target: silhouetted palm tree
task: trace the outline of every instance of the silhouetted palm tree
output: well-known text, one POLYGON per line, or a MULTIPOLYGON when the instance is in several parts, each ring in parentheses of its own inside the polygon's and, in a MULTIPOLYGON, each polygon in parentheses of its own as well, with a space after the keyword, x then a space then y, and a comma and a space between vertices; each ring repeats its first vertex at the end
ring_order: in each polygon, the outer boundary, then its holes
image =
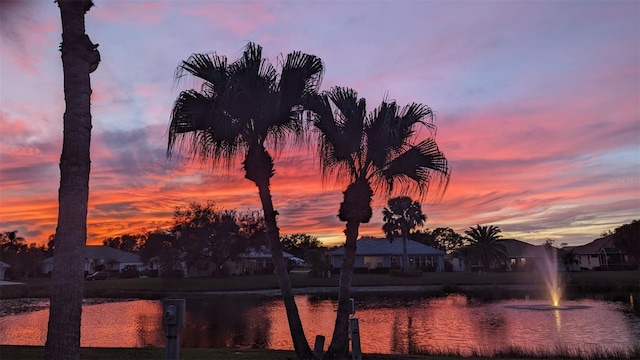
POLYGON ((464 232, 467 234, 470 245, 472 256, 481 262, 482 269, 489 269, 500 264, 500 261, 505 261, 508 257, 506 247, 498 242, 501 230, 496 226, 491 225, 485 226, 477 225, 464 232))
POLYGON ((421 204, 417 201, 413 201, 410 197, 404 196, 388 199, 388 208, 383 208, 383 221, 385 222, 382 228, 390 241, 394 241, 394 238, 401 237, 403 242, 403 271, 409 271, 408 265, 407 242, 410 230, 423 225, 426 221, 426 215, 422 214, 421 204))
POLYGON ((419 127, 434 129, 432 109, 424 105, 413 103, 401 109, 394 101, 384 100, 378 108, 367 115, 365 100, 358 98, 356 91, 348 88, 335 87, 315 98, 310 107, 313 122, 319 133, 318 147, 323 177, 334 179, 348 184, 338 214, 340 220, 346 222, 346 241, 340 277, 338 308, 333 336, 327 356, 343 356, 348 350, 348 324, 350 291, 359 225, 368 222, 372 215, 371 203, 375 188, 391 193, 395 185, 400 185, 401 190, 416 191, 421 195, 426 194, 434 177, 441 190, 446 189, 450 172, 449 164, 432 137, 413 145, 411 141, 419 127))
POLYGON ((51 282, 49 323, 44 355, 45 359, 78 359, 80 354, 80 331, 84 278, 84 257, 86 238, 86 224, 89 187, 91 123, 90 99, 91 93, 90 73, 96 69, 100 60, 97 45, 93 44, 85 33, 85 14, 94 4, 89 0, 58 0, 62 25, 62 42, 61 46, 64 81, 65 104, 63 142, 60 164, 59 213, 56 234, 56 245, 51 282))
POLYGON ((572 249, 569 250, 563 253, 562 258, 563 265, 565 265, 565 270, 568 271, 574 271, 574 265, 579 263, 579 255, 572 249))
POLYGON ((167 157, 171 157, 174 147, 179 147, 192 157, 204 162, 213 161, 214 166, 224 165, 229 166, 238 158, 242 158, 246 178, 256 184, 263 208, 270 248, 276 273, 282 293, 294 346, 298 357, 305 358, 313 356, 305 337, 294 300, 279 238, 279 231, 270 191, 270 179, 274 174, 274 162, 265 146, 282 145, 289 135, 299 135, 302 130, 302 102, 316 92, 323 74, 323 65, 320 58, 300 52, 292 52, 283 59, 281 73, 266 59, 262 59, 262 47, 250 42, 246 47, 241 58, 228 65, 226 57, 213 54, 194 54, 179 65, 176 71, 176 79, 190 74, 204 81, 200 91, 192 90, 183 91, 175 102, 170 122, 167 157))

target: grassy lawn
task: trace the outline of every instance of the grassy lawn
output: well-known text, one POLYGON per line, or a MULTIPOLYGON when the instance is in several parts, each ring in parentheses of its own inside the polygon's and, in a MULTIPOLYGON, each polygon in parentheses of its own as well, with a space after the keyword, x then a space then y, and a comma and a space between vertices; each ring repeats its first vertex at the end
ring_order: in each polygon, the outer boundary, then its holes
MULTIPOLYGON (((85 282, 85 292, 87 297, 109 297, 142 296, 146 293, 161 295, 174 292, 237 291, 244 290, 279 289, 275 275, 255 275, 220 278, 197 278, 175 279, 156 278, 132 279, 109 279, 111 280, 85 282)), ((387 274, 353 274, 353 286, 410 286, 433 285, 448 287, 475 285, 504 286, 513 285, 538 285, 542 283, 542 275, 530 272, 494 273, 481 274, 464 272, 450 272, 446 273, 425 273, 420 277, 392 277, 387 274)), ((640 286, 640 271, 584 271, 569 274, 571 286, 583 291, 609 291, 622 290, 637 291, 640 286)), ((49 297, 49 279, 27 279, 24 285, 0 286, 0 298, 41 297, 49 297)), ((338 275, 331 278, 310 278, 306 274, 296 273, 290 276, 293 288, 314 287, 338 287, 338 275)))

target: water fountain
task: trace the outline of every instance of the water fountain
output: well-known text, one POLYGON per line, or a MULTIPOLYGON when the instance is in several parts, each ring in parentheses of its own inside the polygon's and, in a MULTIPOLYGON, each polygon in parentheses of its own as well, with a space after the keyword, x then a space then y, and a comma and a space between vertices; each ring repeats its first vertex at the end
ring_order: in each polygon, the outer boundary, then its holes
POLYGON ((558 265, 557 252, 555 248, 548 246, 544 246, 543 267, 539 269, 543 276, 548 296, 552 306, 557 309, 560 305, 560 301, 562 297, 562 285, 558 265))

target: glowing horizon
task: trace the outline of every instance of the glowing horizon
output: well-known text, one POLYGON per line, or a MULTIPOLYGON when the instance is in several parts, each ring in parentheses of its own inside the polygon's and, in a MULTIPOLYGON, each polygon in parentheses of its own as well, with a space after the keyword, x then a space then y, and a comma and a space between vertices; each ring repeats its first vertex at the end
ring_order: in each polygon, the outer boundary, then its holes
MULTIPOLYGON (((506 7, 501 1, 441 3, 437 2, 349 2, 327 5, 311 2, 98 2, 86 15, 87 33, 100 47, 102 62, 91 78, 93 127, 87 243, 97 244, 107 237, 169 226, 174 208, 195 201, 215 201, 218 206, 239 211, 261 209, 256 187, 244 177, 239 163, 228 172, 215 172, 177 158, 166 160, 165 153, 170 110, 180 90, 197 86, 195 81, 172 82, 176 64, 195 52, 216 52, 235 60, 248 40, 259 43, 271 60, 296 49, 320 56, 326 65, 322 91, 336 85, 352 87, 366 100, 370 111, 387 95, 402 105, 415 101, 429 105, 437 114, 437 142, 454 169, 447 191, 439 203, 422 202, 428 228, 449 227, 460 233, 479 223, 499 226, 504 236, 540 245, 547 238, 573 245, 588 243, 605 231, 640 218, 640 68, 640 3, 632 2, 574 4, 565 2, 513 3, 506 7)), ((29 242, 44 243, 55 230, 57 219, 58 163, 61 152, 63 101, 59 11, 56 4, 38 1, 2 3, 0 89, 0 231, 16 231, 29 242)), ((332 246, 344 241, 344 225, 336 216, 345 186, 322 180, 313 148, 298 148, 274 154, 276 171, 271 188, 282 234, 307 233, 332 246)), ((374 218, 360 228, 360 235, 382 236, 382 208, 388 199, 380 193, 373 204, 374 218)))

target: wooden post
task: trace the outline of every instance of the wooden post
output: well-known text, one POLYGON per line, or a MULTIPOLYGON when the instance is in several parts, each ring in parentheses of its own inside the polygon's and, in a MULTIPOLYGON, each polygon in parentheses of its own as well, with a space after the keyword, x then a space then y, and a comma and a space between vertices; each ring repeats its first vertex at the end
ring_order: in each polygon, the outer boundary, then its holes
POLYGON ((315 340, 314 351, 313 349, 314 354, 317 358, 321 359, 323 355, 325 339, 325 336, 321 335, 317 335, 315 340))

